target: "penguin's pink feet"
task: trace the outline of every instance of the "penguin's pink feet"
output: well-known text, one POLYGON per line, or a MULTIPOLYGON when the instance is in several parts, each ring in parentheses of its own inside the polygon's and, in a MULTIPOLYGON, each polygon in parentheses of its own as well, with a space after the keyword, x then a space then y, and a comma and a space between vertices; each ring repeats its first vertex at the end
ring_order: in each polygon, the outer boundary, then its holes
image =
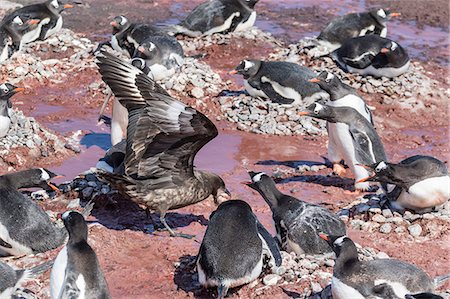
POLYGON ((344 167, 344 166, 339 163, 333 163, 333 173, 334 173, 339 176, 340 176, 344 175, 346 171, 344 167))

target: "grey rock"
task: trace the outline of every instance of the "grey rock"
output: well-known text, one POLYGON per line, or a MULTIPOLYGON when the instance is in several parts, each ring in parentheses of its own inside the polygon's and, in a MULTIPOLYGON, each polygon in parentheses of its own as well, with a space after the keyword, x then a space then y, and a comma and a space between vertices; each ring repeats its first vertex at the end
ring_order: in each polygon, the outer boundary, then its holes
POLYGON ((387 234, 391 233, 392 229, 392 225, 388 223, 383 223, 385 224, 381 225, 380 230, 381 233, 387 234))
POLYGON ((409 233, 413 236, 416 237, 420 236, 422 232, 422 227, 418 224, 414 224, 408 227, 408 229, 409 233))
POLYGON ((276 274, 269 274, 263 277, 263 284, 267 286, 272 286, 277 284, 280 279, 281 281, 281 276, 276 274))

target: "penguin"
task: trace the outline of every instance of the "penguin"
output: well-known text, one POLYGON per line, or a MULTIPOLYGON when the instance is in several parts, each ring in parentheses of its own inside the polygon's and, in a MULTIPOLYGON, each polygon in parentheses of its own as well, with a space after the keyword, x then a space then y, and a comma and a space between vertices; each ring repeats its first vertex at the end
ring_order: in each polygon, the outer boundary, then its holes
MULTIPOLYGON (((29 43, 37 39, 39 35, 41 28, 48 20, 43 20, 30 18, 27 16, 16 16, 13 18, 9 18, 7 17, 2 21, 1 26, 6 33, 11 39, 11 51, 14 52, 21 51, 24 45, 29 43)), ((8 55, 11 56, 12 54, 8 55)))
POLYGON ((142 43, 140 44, 135 53, 133 58, 140 58, 145 60, 145 65, 150 69, 152 76, 155 81, 159 81, 175 74, 176 70, 184 63, 184 53, 182 47, 175 37, 167 36, 153 36, 148 38, 142 43))
POLYGON ((51 268, 53 264, 53 259, 52 261, 48 261, 29 269, 22 269, 18 270, 14 269, 6 263, 0 262, 0 297, 5 299, 10 298, 17 298, 13 296, 17 289, 24 283, 29 280, 37 277, 51 268))
POLYGON ((416 155, 403 160, 399 164, 386 162, 385 160, 369 165, 364 166, 372 172, 368 177, 358 180, 361 182, 370 181, 374 181, 392 184, 396 187, 388 193, 387 196, 394 209, 401 211, 407 209, 419 212, 425 212, 429 211, 434 207, 442 204, 450 199, 450 178, 447 168, 443 162, 431 156, 416 155))
POLYGON ((41 188, 47 191, 58 191, 57 187, 51 183, 51 179, 61 178, 62 176, 56 174, 44 168, 37 168, 33 169, 30 169, 7 174, 0 176, 0 186, 11 187, 15 189, 28 188, 32 188, 36 187, 41 188))
MULTIPOLYGON (((334 107, 349 107, 353 108, 357 111, 373 125, 373 119, 370 110, 365 102, 352 87, 342 82, 339 77, 329 72, 323 71, 317 77, 310 80, 310 82, 317 83, 320 88, 329 94, 329 98, 328 105, 334 107)), ((333 163, 333 172, 340 176, 342 176, 345 172, 345 168, 340 163, 341 160, 345 160, 346 157, 344 147, 345 149, 345 144, 341 141, 350 140, 348 125, 341 123, 333 123, 327 122, 327 130, 329 138, 328 147, 328 159, 333 163)))
POLYGON ((367 165, 387 160, 383 145, 373 125, 362 115, 358 111, 351 107, 335 107, 318 103, 313 103, 304 111, 299 113, 299 115, 304 115, 326 120, 328 123, 342 123, 347 125, 348 134, 339 134, 339 141, 335 141, 339 148, 336 152, 340 153, 352 171, 355 177, 355 189, 360 190, 367 191, 370 186, 368 182, 361 182, 360 180, 368 176, 368 172, 366 168, 357 164, 362 164, 367 165))
POLYGON ((364 76, 370 75, 376 77, 384 77, 391 78, 399 76, 408 71, 410 64, 410 60, 406 50, 395 41, 375 35, 367 35, 346 40, 341 47, 330 53, 333 59, 345 72, 358 73, 364 76))
POLYGON ((211 214, 208 226, 197 257, 197 264, 198 278, 201 285, 205 287, 218 287, 218 299, 226 296, 229 288, 237 287, 248 283, 258 278, 266 265, 273 268, 281 266, 281 255, 274 239, 259 221, 248 204, 240 200, 230 200, 220 204, 216 211, 211 214))
POLYGON ((130 63, 135 67, 140 70, 149 77, 149 78, 154 79, 151 70, 144 59, 142 58, 135 57, 130 60, 130 63))
POLYGON ((393 17, 397 17, 402 14, 391 12, 385 9, 374 9, 367 12, 359 13, 352 13, 336 18, 323 29, 317 38, 318 43, 328 48, 330 52, 338 48, 348 39, 360 36, 371 35, 377 35, 385 38, 387 34, 387 28, 386 23, 393 17))
POLYGON ((88 228, 83 216, 79 213, 74 211, 67 211, 61 216, 69 235, 69 239, 66 246, 60 251, 56 258, 51 272, 50 281, 50 294, 52 299, 65 298, 105 299, 110 298, 108 286, 95 252, 87 242, 88 234, 88 228))
POLYGON ((244 31, 250 28, 254 25, 256 18, 256 12, 254 8, 256 4, 259 0, 209 0, 199 5, 182 21, 177 25, 173 26, 174 34, 180 34, 192 37, 197 37, 211 35, 215 33, 225 33, 237 31, 244 31))
POLYGON ((373 287, 373 290, 376 294, 375 298, 392 299, 444 299, 443 297, 432 293, 426 292, 414 294, 407 294, 403 297, 398 297, 395 292, 391 285, 390 285, 386 283, 382 283, 384 284, 380 284, 373 287))
POLYGON ((327 241, 335 253, 336 258, 331 285, 331 290, 333 299, 363 299, 372 296, 377 298, 376 285, 385 284, 391 287, 396 296, 403 298, 408 294, 412 294, 424 292, 433 292, 435 287, 434 281, 421 269, 408 263, 394 259, 379 259, 368 261, 360 261, 355 243, 345 235, 341 236, 334 236, 321 233, 320 237, 327 241))
POLYGON ((229 74, 242 74, 245 80, 244 84, 247 92, 253 97, 270 98, 274 103, 293 105, 297 105, 303 103, 309 104, 321 99, 328 97, 327 93, 322 91, 316 84, 309 82, 309 80, 316 77, 316 73, 307 68, 294 63, 286 62, 278 62, 254 60, 243 60, 235 69, 229 72, 229 74))
POLYGON ((0 84, 0 138, 6 136, 9 130, 11 123, 11 117, 13 112, 12 108, 12 104, 10 98, 14 95, 19 92, 24 91, 24 88, 15 86, 11 84, 7 83, 0 84))
POLYGON ((44 40, 57 32, 62 28, 63 22, 61 12, 65 9, 74 7, 70 4, 62 4, 57 0, 47 0, 46 2, 40 3, 25 6, 14 11, 10 14, 4 18, 4 21, 8 20, 12 20, 17 17, 27 17, 27 18, 40 20, 39 26, 30 34, 30 41, 33 41, 37 39, 44 40))
POLYGON ((140 44, 141 44, 148 38, 152 36, 163 35, 167 35, 164 31, 152 25, 139 23, 132 23, 124 16, 120 15, 115 17, 110 24, 113 30, 110 42, 104 42, 100 43, 94 53, 98 53, 103 46, 107 45, 116 51, 128 57, 132 58, 140 44))
POLYGON ((318 236, 319 232, 326 232, 330 234, 341 235, 346 235, 346 226, 340 218, 326 209, 317 205, 306 202, 282 193, 277 189, 274 180, 262 172, 257 173, 253 172, 249 172, 252 181, 245 184, 255 190, 262 196, 271 209, 277 233, 277 237, 282 249, 288 253, 295 252, 298 256, 302 254, 321 254, 332 251, 328 244, 318 236))

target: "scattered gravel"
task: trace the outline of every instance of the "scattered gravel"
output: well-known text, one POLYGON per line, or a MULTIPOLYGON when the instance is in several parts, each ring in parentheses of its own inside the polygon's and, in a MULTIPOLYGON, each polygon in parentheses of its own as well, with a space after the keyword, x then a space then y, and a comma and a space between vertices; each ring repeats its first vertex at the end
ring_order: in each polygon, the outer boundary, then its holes
POLYGON ((361 197, 357 199, 338 213, 343 221, 348 222, 351 228, 370 232, 377 231, 386 234, 394 233, 399 234, 407 233, 415 238, 421 238, 428 239, 437 237, 443 232, 450 221, 450 201, 440 206, 436 207, 433 211, 421 214, 413 213, 409 211, 405 211, 403 215, 397 212, 384 207, 386 200, 385 195, 375 195, 368 198, 361 197))
POLYGON ((11 118, 11 127, 6 136, 0 139, 0 167, 9 171, 14 170, 15 166, 19 166, 30 160, 38 160, 41 158, 67 153, 68 151, 65 147, 67 140, 63 137, 57 135, 42 127, 34 118, 25 116, 21 111, 14 109, 11 118))

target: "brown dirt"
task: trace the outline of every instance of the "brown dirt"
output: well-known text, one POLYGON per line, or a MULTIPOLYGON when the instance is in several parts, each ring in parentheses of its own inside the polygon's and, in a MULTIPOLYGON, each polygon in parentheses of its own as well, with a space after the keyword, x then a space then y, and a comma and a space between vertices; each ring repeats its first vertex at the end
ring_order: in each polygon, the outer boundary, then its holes
MULTIPOLYGON (((191 263, 199 248, 209 215, 216 208, 210 199, 193 206, 175 211, 168 216, 168 222, 182 232, 196 235, 194 240, 171 238, 165 233, 151 234, 152 222, 138 206, 118 198, 114 201, 98 199, 91 219, 101 225, 90 225, 90 242, 96 251, 107 279, 113 298, 210 298, 214 292, 202 291, 191 276, 192 265, 181 272, 176 270, 174 262, 191 263)), ((248 178, 243 164, 245 160, 250 169, 270 172, 276 167, 289 168, 303 161, 322 163, 326 152, 327 137, 296 136, 292 137, 262 136, 237 131, 230 123, 218 122, 220 136, 201 151, 196 161, 199 168, 215 171, 223 177, 234 197, 248 201, 262 222, 274 232, 270 211, 259 195, 239 183, 248 178)), ((426 109, 416 112, 403 109, 396 103, 390 105, 382 104, 380 94, 367 97, 369 104, 376 107, 375 116, 378 131, 392 160, 397 161, 413 154, 425 154, 432 155, 448 163, 450 154, 448 103, 428 98, 418 99, 426 102, 426 109)), ((35 82, 27 82, 28 92, 24 95, 16 97, 18 107, 47 125, 54 126, 63 132, 79 129, 79 125, 88 129, 95 126, 97 112, 103 100, 103 94, 88 92, 86 86, 99 79, 95 71, 83 71, 62 84, 46 84, 42 86, 35 82)), ((125 14, 136 20, 162 21, 168 18, 178 18, 201 1, 196 0, 188 3, 177 1, 169 6, 169 1, 158 2, 146 1, 88 1, 66 13, 65 22, 69 28, 98 40, 103 39, 110 30, 108 23, 116 14, 125 14)), ((432 276, 450 273, 448 226, 443 233, 426 242, 410 240, 404 235, 370 233, 350 230, 350 236, 364 246, 370 246, 386 252, 391 256, 413 263, 423 268, 432 276)), ((307 201, 323 204, 335 211, 353 201, 356 196, 347 192, 352 190, 353 181, 348 173, 344 179, 328 176, 330 169, 325 169, 315 173, 307 173, 284 179, 277 184, 280 190, 307 201)), ((280 35, 286 39, 292 39, 292 31, 297 34, 307 31, 314 31, 318 27, 303 24, 324 24, 330 15, 338 13, 335 7, 327 9, 312 7, 294 9, 266 1, 257 4, 263 20, 270 20, 282 28, 280 35)), ((270 47, 240 40, 225 46, 214 46, 208 49, 207 62, 227 80, 232 80, 231 89, 242 89, 239 79, 224 74, 246 56, 263 57, 270 51, 270 47)), ((288 298, 289 291, 302 293, 303 284, 289 284, 284 286, 286 292, 279 286, 263 289, 260 282, 255 288, 245 286, 232 294, 231 298, 288 298)), ((432 5, 417 9, 405 4, 404 18, 424 20, 436 20, 428 16, 434 9, 432 5)), ((202 110, 214 119, 219 110, 213 99, 202 110)), ((65 203, 46 202, 42 205, 56 211, 64 211, 65 203)), ((424 66, 435 74, 446 74, 446 69, 436 64, 424 66)), ((84 170, 92 165, 82 161, 63 167, 84 170)), ((56 256, 56 250, 47 254, 51 257, 56 256)), ((443 84, 448 84, 441 76, 437 75, 443 84)), ((349 1, 346 5, 350 6, 358 1, 349 1)))

